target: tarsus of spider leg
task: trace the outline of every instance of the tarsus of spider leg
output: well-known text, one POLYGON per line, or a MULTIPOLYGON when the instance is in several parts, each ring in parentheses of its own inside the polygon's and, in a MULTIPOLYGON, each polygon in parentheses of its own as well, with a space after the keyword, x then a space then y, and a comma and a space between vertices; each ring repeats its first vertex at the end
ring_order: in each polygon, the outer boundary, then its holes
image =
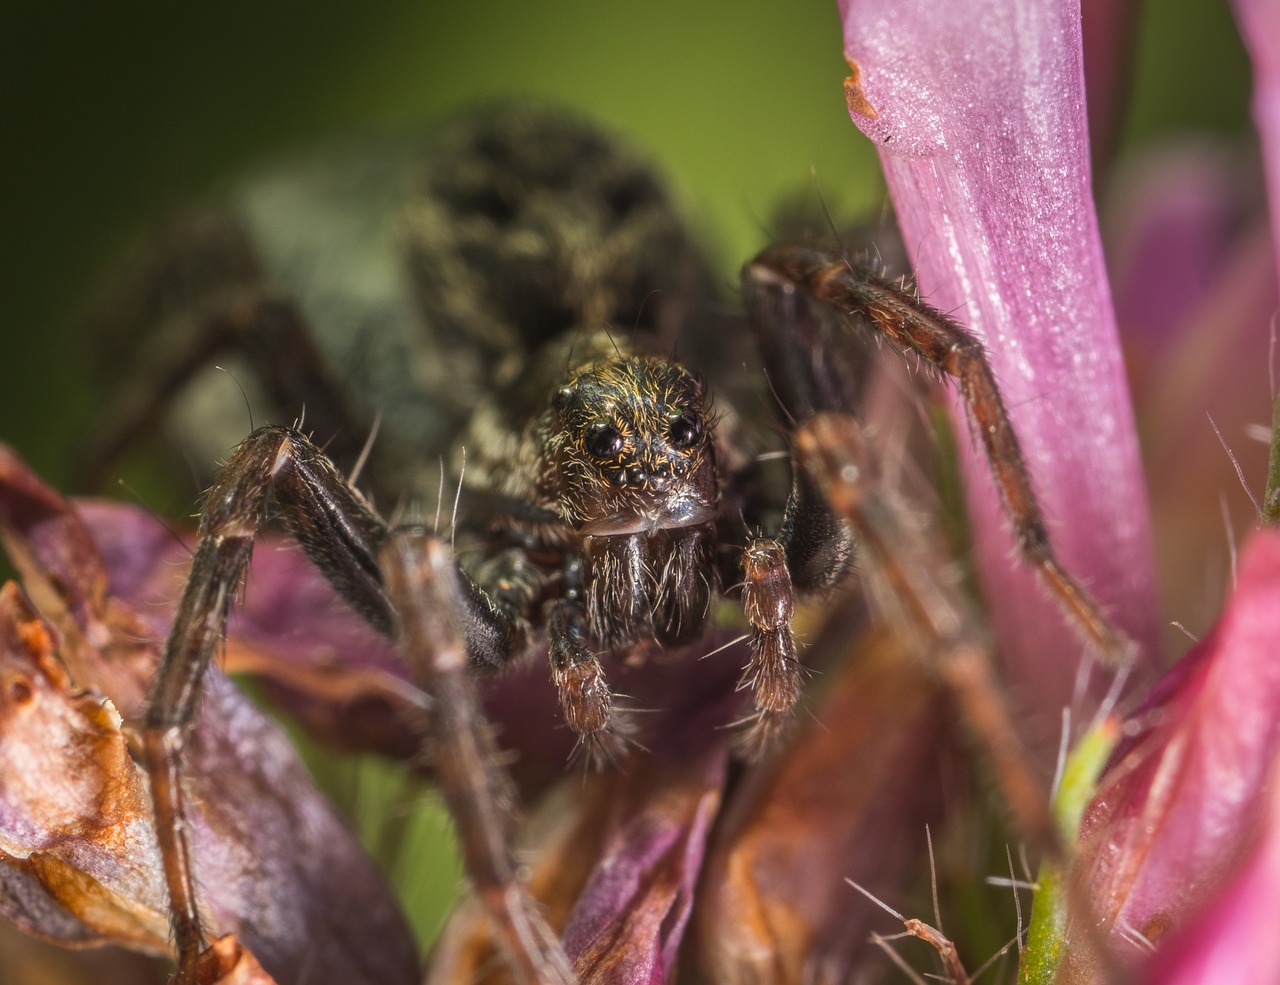
POLYGON ((431 760, 435 766, 441 790, 457 822, 456 833, 478 894, 494 920, 503 949, 519 982, 571 984, 575 977, 561 945, 521 883, 511 847, 515 797, 508 780, 497 764, 496 748, 470 679, 462 631, 454 614, 464 609, 452 554, 442 542, 415 528, 395 531, 382 555, 384 578, 400 617, 400 633, 405 655, 420 686, 435 699, 428 721, 431 760))

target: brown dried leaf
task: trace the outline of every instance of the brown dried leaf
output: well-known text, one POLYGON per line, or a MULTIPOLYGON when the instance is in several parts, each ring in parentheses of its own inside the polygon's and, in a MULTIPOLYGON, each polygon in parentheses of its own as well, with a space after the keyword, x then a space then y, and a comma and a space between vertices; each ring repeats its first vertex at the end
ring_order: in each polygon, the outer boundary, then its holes
MULTIPOLYGON (((0 846, 15 863, 6 869, 4 911, 31 932, 78 943, 105 938, 153 950, 168 950, 167 908, 145 778, 132 757, 117 707, 127 719, 137 714, 160 653, 160 628, 107 590, 106 569, 90 534, 71 505, 41 484, 12 453, 0 446, 0 533, 49 627, 11 586, 4 595, 3 647, 6 660, 0 793, 0 846)), ((415 949, 409 931, 380 875, 326 801, 315 790, 285 737, 215 670, 209 672, 199 721, 188 746, 186 776, 191 843, 209 926, 217 933, 235 932, 281 982, 410 982, 416 979, 415 949)))
POLYGON ((233 935, 227 935, 215 941, 201 956, 196 972, 198 985, 276 985, 275 979, 268 975, 251 953, 243 948, 233 935))
POLYGON ((948 722, 936 687, 893 637, 874 636, 859 650, 815 712, 815 721, 796 737, 777 762, 749 779, 729 803, 709 854, 695 918, 697 960, 708 980, 723 983, 800 983, 850 980, 867 953, 869 932, 885 918, 845 883, 849 878, 879 894, 892 896, 915 874, 925 846, 925 824, 940 814, 942 785, 935 770, 948 722))

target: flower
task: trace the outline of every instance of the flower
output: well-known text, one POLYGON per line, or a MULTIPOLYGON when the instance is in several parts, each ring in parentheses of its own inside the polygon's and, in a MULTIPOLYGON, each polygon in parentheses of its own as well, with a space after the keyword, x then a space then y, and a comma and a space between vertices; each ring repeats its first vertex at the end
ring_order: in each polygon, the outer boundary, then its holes
MULTIPOLYGON (((985 337, 1019 431, 1060 551, 1144 647, 1130 695, 1145 695, 1085 814, 1069 877, 1086 890, 1093 912, 1081 915, 1078 895, 1061 903, 1076 920, 1058 920, 1052 960, 1029 957, 1024 981, 1104 981, 1122 964, 1145 965, 1148 981, 1270 980, 1247 971, 1278 966, 1271 934, 1251 944, 1230 921, 1275 898, 1273 787, 1280 701, 1273 656, 1280 629, 1280 582, 1275 581, 1275 531, 1254 534, 1242 555, 1234 594, 1212 634, 1153 687, 1158 646, 1146 505, 1111 304, 1091 198, 1077 6, 1057 2, 887 5, 868 0, 845 0, 841 6, 851 78, 850 116, 877 145, 924 293, 985 337), (1193 978, 1193 970, 1213 967, 1221 977, 1193 978), (1227 940, 1241 948, 1228 958, 1227 940)), ((1193 278, 1159 289, 1161 307, 1144 306, 1160 346, 1180 350, 1188 373, 1148 432, 1170 450, 1161 480, 1194 479, 1212 432, 1173 425, 1183 407, 1201 417, 1219 359, 1240 403, 1258 410, 1263 389, 1241 387, 1241 372, 1229 368, 1243 346, 1223 346, 1223 332, 1238 332, 1261 359, 1266 312, 1274 310, 1275 282, 1238 278, 1201 330, 1180 336, 1170 295, 1190 298, 1203 287, 1193 278)), ((978 479, 978 503, 971 505, 986 589, 1002 653, 1018 692, 1049 713, 1069 704, 1079 661, 1071 646, 1055 644, 1023 587, 1012 587, 986 484, 978 479)), ((1276 189, 1275 90, 1280 64, 1280 4, 1238 3, 1255 61, 1255 111, 1276 189)), ((1170 229, 1204 234, 1219 201, 1175 215, 1160 205, 1170 229)), ((1201 274, 1221 255, 1208 237, 1180 256, 1201 274)), ((1166 274, 1172 243, 1152 241, 1142 259, 1166 274)), ((1188 486, 1186 480, 1159 483, 1156 501, 1167 508, 1188 486)), ((1204 191, 1203 170, 1183 175, 1182 189, 1204 191)), ((1166 514, 1157 514, 1171 538, 1188 541, 1166 514)), ((1180 570, 1202 571, 1184 550, 1180 570)), ((1131 316, 1142 293, 1123 295, 1131 316)), ((1143 385, 1162 388, 1144 372, 1143 385)))
MULTIPOLYGON (((869 111, 850 108, 854 121, 876 144, 922 295, 982 337, 1023 446, 1024 454, 1060 557, 1141 646, 1136 678, 1150 675, 1159 654, 1151 547, 1144 483, 1091 191, 1078 8, 1072 2, 929 4, 900 5, 872 0, 842 0, 846 53, 869 111)), ((987 464, 970 465, 969 500, 983 585, 1012 685, 1052 721, 1071 700, 1081 648, 1071 633, 1044 631, 1062 622, 1028 568, 1008 565, 1012 547, 987 464)))
MULTIPOLYGON (((1149 981, 1181 981, 1225 960, 1237 978, 1276 967, 1271 943, 1244 935, 1276 899, 1276 693, 1267 641, 1277 638, 1275 534, 1256 536, 1242 557, 1238 588, 1214 633, 1154 687, 1160 650, 1145 492, 1091 196, 1077 19, 1070 3, 883 4, 880 0, 847 0, 840 6, 856 82, 848 94, 856 119, 879 146, 925 297, 986 337, 1066 567, 1083 578, 1142 648, 1128 692, 1139 706, 1086 814, 1072 869, 1105 933, 1105 955, 1067 919, 1069 962, 1047 973, 1087 981, 1111 960, 1133 962, 1149 981)), ((851 632, 861 615, 853 606, 818 606, 826 620, 805 656, 819 676, 794 738, 770 761, 749 767, 731 760, 727 726, 740 712, 734 688, 742 654, 709 652, 718 640, 655 666, 610 668, 611 680, 640 709, 644 743, 621 766, 585 776, 562 768, 573 737, 558 727, 555 696, 540 665, 484 687, 488 713, 519 757, 511 769, 534 813, 522 836, 530 883, 583 979, 668 982, 694 975, 721 982, 849 980, 884 966, 866 937, 883 917, 848 889, 846 879, 903 908, 926 866, 926 823, 954 842, 992 837, 972 819, 948 703, 927 669, 905 657, 919 641, 890 631, 851 632)), ((300 554, 263 547, 227 645, 227 665, 256 674, 276 700, 330 742, 415 758, 421 701, 388 646, 343 609, 300 554)), ((1092 713, 1095 700, 1074 697, 1083 649, 1023 567, 1010 567, 1003 520, 989 492, 973 497, 986 594, 1026 734, 1050 735, 1063 705, 1092 713)), ((38 584, 68 551, 152 634, 162 630, 180 573, 169 562, 178 549, 140 511, 84 503, 52 511, 64 522, 40 542, 39 563, 23 572, 38 584)), ((490 980, 502 976, 484 910, 471 898, 455 914, 431 957, 432 981, 490 980)), ((6 651, 48 657, 55 636, 11 587, 0 599, 14 612, 6 651)), ((943 860, 943 905, 970 893, 979 873, 993 867, 943 860)), ((1183 470, 1202 478, 1205 451, 1180 433, 1156 439, 1184 457, 1183 470)), ((1144 337, 1200 343, 1204 325, 1168 326, 1157 318, 1144 337)), ((384 939, 381 923, 340 942, 354 961, 384 939)), ((121 732, 110 775, 137 778, 121 732)), ((154 867, 154 857, 108 852, 109 861, 154 867)), ((324 890, 286 881, 283 891, 309 901, 324 890)), ((291 839, 271 836, 262 843, 294 860, 291 839)), ((1135 282, 1126 311, 1150 313, 1135 282)), ((290 780, 288 794, 310 805, 314 791, 290 780)), ((274 970, 281 982, 307 971, 283 961, 274 970)), ((213 807, 231 796, 215 784, 204 800, 213 807)), ((1172 415, 1143 416, 1157 435, 1172 415)), ((976 463, 973 486, 985 486, 986 464, 976 463)), ((262 810, 285 807, 269 790, 262 810)), ((232 942, 218 954, 238 960, 232 942)))

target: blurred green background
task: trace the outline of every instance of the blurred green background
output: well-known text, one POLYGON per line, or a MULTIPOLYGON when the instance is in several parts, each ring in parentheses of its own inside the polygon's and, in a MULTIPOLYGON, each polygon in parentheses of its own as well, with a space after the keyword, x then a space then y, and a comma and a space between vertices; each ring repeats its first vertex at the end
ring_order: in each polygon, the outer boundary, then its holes
MULTIPOLYGON (((251 3, 239 0, 201 7, 119 0, 110 4, 9 2, 0 13, 0 75, 4 121, 0 189, 3 379, 0 389, 0 434, 56 483, 64 474, 68 446, 95 412, 85 387, 77 316, 121 252, 167 209, 212 190, 261 159, 336 133, 421 126, 470 101, 508 93, 555 98, 593 113, 652 155, 671 180, 729 284, 741 260, 766 240, 765 226, 780 198, 812 192, 815 176, 837 216, 879 212, 885 195, 871 147, 848 121, 840 85, 845 74, 837 12, 830 0, 605 4, 594 0, 542 3, 489 0, 459 3, 251 3)), ((1123 154, 1170 131, 1203 128, 1246 135, 1249 74, 1227 7, 1212 0, 1163 0, 1150 6, 1139 32, 1134 94, 1120 147, 1123 154)), ((457 870, 431 862, 401 880, 424 934, 439 924, 441 896, 424 899, 424 879, 449 896, 457 870)), ((380 796, 357 794, 356 807, 368 829, 377 828, 380 796)), ((439 835, 442 823, 430 811, 414 824, 439 835)), ((364 770, 342 782, 381 785, 364 770)))
MULTIPOLYGON (((55 481, 63 472, 68 441, 94 412, 84 392, 76 316, 122 250, 159 216, 263 159, 335 133, 419 126, 460 105, 505 92, 551 97, 587 109, 651 153, 669 175, 730 283, 739 262, 765 241, 764 226, 782 195, 812 192, 815 174, 837 216, 879 211, 884 193, 871 147, 851 125, 843 108, 841 39, 836 10, 829 0, 618 4, 481 0, 475 3, 251 3, 240 0, 198 7, 125 0, 109 4, 8 2, 0 14, 0 100, 4 117, 0 194, 5 378, 0 386, 0 432, 55 481)), ((1141 31, 1135 95, 1124 147, 1175 127, 1245 128, 1248 70, 1225 5, 1199 0, 1164 0, 1151 6, 1141 31)))

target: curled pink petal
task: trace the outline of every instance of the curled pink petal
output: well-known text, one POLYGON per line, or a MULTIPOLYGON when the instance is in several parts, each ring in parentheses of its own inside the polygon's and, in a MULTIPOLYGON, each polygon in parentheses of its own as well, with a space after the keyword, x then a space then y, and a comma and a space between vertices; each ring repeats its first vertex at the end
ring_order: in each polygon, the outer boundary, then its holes
MULTIPOLYGON (((1280 663, 1275 659, 1280 623, 1280 530, 1263 530, 1253 536, 1241 556, 1237 589, 1214 632, 1162 680, 1133 724, 1137 730, 1115 756, 1083 821, 1079 862, 1102 923, 1111 928, 1118 948, 1140 939, 1157 943, 1209 904, 1235 879, 1241 865, 1253 855, 1269 805, 1267 790, 1280 762, 1280 663)), ((1069 953, 1065 982, 1093 981, 1094 972, 1083 949, 1069 953)))
MULTIPOLYGON (((893 3, 886 0, 841 0, 846 56, 856 67, 865 111, 852 117, 877 146, 924 298, 952 314, 985 340, 1061 558, 1142 646, 1144 666, 1154 666, 1157 644, 1151 551, 1144 485, 1091 192, 1081 65, 1079 5, 1061 0, 893 3)), ((985 463, 969 469, 976 544, 986 592, 1011 675, 1029 702, 1054 717, 1071 698, 1081 647, 1025 567, 1009 564, 1010 540, 985 463)))
POLYGON ((566 948, 582 981, 619 981, 658 984, 675 981, 676 959, 690 915, 702 865, 707 836, 720 805, 728 752, 722 746, 680 763, 664 762, 636 796, 636 785, 617 798, 603 819, 604 834, 596 864, 568 918, 563 934, 566 948))

